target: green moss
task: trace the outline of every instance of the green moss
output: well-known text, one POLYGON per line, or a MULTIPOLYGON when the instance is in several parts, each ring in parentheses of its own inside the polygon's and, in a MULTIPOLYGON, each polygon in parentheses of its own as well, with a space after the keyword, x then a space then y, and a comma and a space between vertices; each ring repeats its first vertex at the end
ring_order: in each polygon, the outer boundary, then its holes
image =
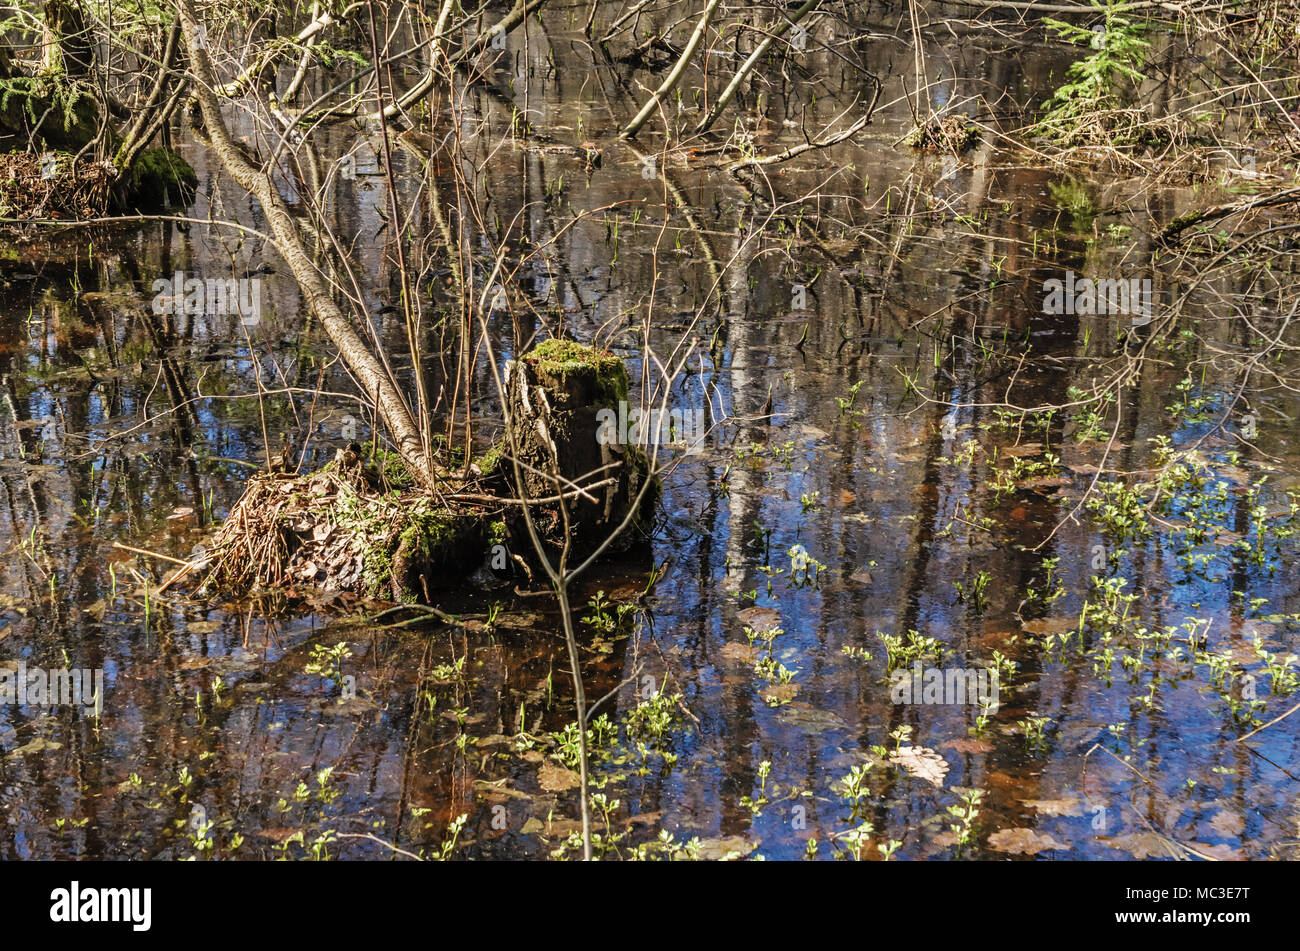
POLYGON ((505 446, 505 439, 500 439, 490 449, 473 462, 485 477, 494 474, 500 465, 505 446))
MULTIPOLYGON (((393 595, 393 571, 395 563, 402 562, 403 571, 412 570, 417 576, 427 568, 451 568, 473 558, 482 557, 485 529, 481 518, 474 514, 458 514, 436 506, 427 498, 412 499, 396 529, 385 526, 379 531, 371 524, 368 536, 371 542, 363 558, 362 581, 367 594, 372 597, 387 598, 393 595)), ((401 600, 415 601, 420 594, 407 585, 408 577, 397 579, 404 589, 400 592, 401 600)), ((362 521, 348 527, 365 531, 368 526, 362 521)))
POLYGON ((524 357, 532 364, 539 379, 545 382, 554 381, 565 387, 570 377, 581 376, 592 388, 593 404, 611 406, 627 400, 628 384, 626 369, 623 360, 616 355, 574 341, 552 338, 538 345, 524 357))
POLYGON ((440 510, 424 511, 416 510, 401 533, 399 547, 406 546, 433 560, 439 560, 447 556, 463 537, 465 519, 440 510))
POLYGON ((368 447, 363 448, 363 458, 373 459, 382 475, 383 480, 390 490, 404 490, 412 488, 416 485, 416 480, 405 461, 399 454, 380 447, 368 447))
POLYGON ((192 200, 197 184, 197 174, 188 162, 175 153, 163 148, 151 148, 141 152, 127 173, 126 186, 123 192, 125 203, 141 210, 159 209, 171 206, 188 204, 192 200))

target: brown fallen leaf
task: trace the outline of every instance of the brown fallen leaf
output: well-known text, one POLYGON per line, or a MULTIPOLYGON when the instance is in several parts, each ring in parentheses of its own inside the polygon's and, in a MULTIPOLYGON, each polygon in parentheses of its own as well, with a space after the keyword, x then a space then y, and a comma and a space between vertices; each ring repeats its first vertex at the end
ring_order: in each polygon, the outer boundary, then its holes
POLYGON ((856 583, 870 585, 873 580, 869 571, 865 567, 859 569, 850 575, 850 580, 856 583))
POLYGON ((759 692, 761 698, 770 705, 777 705, 790 702, 799 694, 800 686, 794 683, 768 685, 759 692))
POLYGON ((703 861, 718 861, 742 859, 757 848, 758 844, 747 840, 742 836, 737 835, 723 838, 710 838, 701 841, 699 856, 703 861))
POLYGON ((1064 476, 1057 475, 1055 476, 1041 476, 1025 479, 1019 483, 1022 488, 1031 489, 1038 489, 1060 487, 1070 485, 1072 480, 1064 476))
POLYGON ((1034 442, 1028 442, 1013 446, 997 447, 998 456, 1005 457, 1027 457, 1041 454, 1043 451, 1043 447, 1042 443, 1034 442))
POLYGON ((301 834, 301 830, 297 830, 283 827, 272 827, 258 830, 255 834, 259 837, 264 838, 278 844, 283 844, 296 836, 301 834))
POLYGON ((737 618, 741 624, 749 627, 756 632, 773 630, 781 626, 781 617, 780 612, 772 608, 760 607, 752 607, 738 612, 737 618))
POLYGON ((1185 853, 1163 837, 1151 832, 1139 832, 1117 837, 1098 839, 1100 843, 1112 849, 1128 852, 1138 859, 1143 859, 1154 856, 1160 858, 1176 857, 1180 858, 1185 857, 1185 853))
POLYGON ((889 761, 902 767, 915 777, 928 782, 937 787, 942 787, 945 776, 949 769, 947 762, 935 751, 926 747, 904 746, 889 754, 889 761))
POLYGON ((992 751, 995 746, 986 740, 973 737, 960 737, 945 742, 940 746, 962 753, 984 754, 992 751))
POLYGON ((562 792, 578 787, 581 782, 581 774, 549 761, 544 762, 539 770, 539 782, 542 789, 548 792, 562 792))
POLYGON ((949 829, 944 829, 934 834, 929 840, 929 843, 940 848, 946 848, 954 846, 958 844, 959 840, 957 835, 949 829))
POLYGON ((1208 844, 1197 842, 1191 842, 1187 845, 1197 852, 1220 861, 1241 861, 1246 859, 1242 851, 1226 844, 1208 844))
POLYGON ((1061 816, 1076 817, 1083 815, 1083 802, 1076 798, 1062 798, 1060 799, 1025 799, 1020 801, 1025 805, 1035 810, 1039 815, 1057 817, 1061 816))
POLYGON ((725 660, 732 663, 751 665, 757 661, 761 653, 761 648, 738 642, 729 642, 720 650, 720 656, 725 660))
POLYGON ((1239 815, 1225 810, 1220 810, 1211 819, 1209 824, 1212 829, 1221 836, 1229 838, 1239 836, 1245 829, 1245 822, 1239 815))
POLYGON ((1032 620, 1024 623, 1021 628, 1027 633, 1036 635, 1057 634, 1067 631, 1075 630, 1078 626, 1078 618, 1057 617, 1032 620))
POLYGON ((1048 834, 1041 834, 1030 828, 1013 828, 996 831, 988 838, 988 845, 992 850, 1014 854, 1027 854, 1031 855, 1050 850, 1067 850, 1071 847, 1058 841, 1048 834))

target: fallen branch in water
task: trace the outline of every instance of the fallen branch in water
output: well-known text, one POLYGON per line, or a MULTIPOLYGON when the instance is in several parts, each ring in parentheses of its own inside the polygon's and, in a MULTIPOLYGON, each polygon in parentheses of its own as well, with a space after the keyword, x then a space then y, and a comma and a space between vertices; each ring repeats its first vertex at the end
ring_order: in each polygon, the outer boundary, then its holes
POLYGON ((1287 711, 1273 720, 1238 738, 1233 742, 1241 742, 1253 736, 1270 727, 1300 710, 1300 704, 1297 704, 1287 711))
POLYGON ((179 565, 188 565, 189 562, 175 557, 130 546, 114 541, 112 546, 115 548, 157 559, 164 560, 179 565))
POLYGON ((1216 220, 1236 214, 1256 209, 1276 206, 1300 201, 1300 186, 1245 200, 1221 204, 1196 212, 1191 212, 1176 218, 1160 233, 1161 241, 1171 241, 1191 226, 1204 222, 1216 220))
POLYGON ((804 0, 806 1, 783 22, 774 28, 749 56, 717 99, 708 113, 692 130, 696 134, 704 132, 711 126, 734 96, 741 84, 775 40, 780 37, 820 4, 821 0, 804 0))
POLYGON ((711 0, 706 7, 676 65, 660 86, 654 92, 638 113, 620 134, 619 138, 624 140, 634 137, 665 97, 669 95, 678 84, 701 42, 721 0, 711 0))
POLYGON ((733 163, 727 167, 727 171, 733 173, 748 166, 763 166, 781 163, 808 151, 829 147, 844 141, 861 131, 870 121, 880 94, 880 86, 877 82, 872 99, 864 115, 851 126, 840 133, 821 139, 809 141, 771 156, 761 157, 749 157, 733 163))

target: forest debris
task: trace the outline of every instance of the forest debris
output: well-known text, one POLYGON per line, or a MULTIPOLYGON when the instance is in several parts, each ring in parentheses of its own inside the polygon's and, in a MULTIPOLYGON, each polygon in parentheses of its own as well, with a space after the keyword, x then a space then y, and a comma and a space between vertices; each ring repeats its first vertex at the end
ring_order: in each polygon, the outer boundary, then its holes
POLYGON ((1126 851, 1138 859, 1144 859, 1152 857, 1163 858, 1184 858, 1183 851, 1169 839, 1154 832, 1137 832, 1121 836, 1099 839, 1100 843, 1112 849, 1126 851))
POLYGON ((928 119, 916 126, 907 136, 905 140, 908 145, 918 150, 947 152, 955 156, 963 154, 977 145, 981 136, 979 127, 968 121, 964 116, 950 115, 942 117, 931 115, 928 119))
POLYGON ((539 769, 539 785, 545 792, 562 792, 577 788, 580 784, 580 777, 577 772, 555 764, 546 760, 539 769))
POLYGON ((110 162, 98 162, 83 158, 75 158, 67 153, 49 152, 42 156, 21 152, 0 154, 0 218, 13 218, 22 220, 51 219, 83 220, 103 216, 109 208, 113 183, 117 177, 116 167, 110 162))
POLYGON ((1214 206, 1182 215, 1174 219, 1159 235, 1161 241, 1168 242, 1180 236, 1182 232, 1199 223, 1211 221, 1252 210, 1282 205, 1300 201, 1300 186, 1214 206))
POLYGON ((1012 828, 995 831, 988 839, 988 845, 992 850, 1014 854, 1036 854, 1043 851, 1054 850, 1068 850, 1069 846, 1058 841, 1048 834, 1041 834, 1030 828, 1012 828))
POLYGON ((254 476, 209 546, 212 566, 204 584, 214 583, 225 592, 301 584, 329 590, 352 590, 370 596, 409 600, 423 593, 424 583, 437 568, 453 560, 465 547, 480 547, 485 529, 479 509, 441 506, 428 493, 403 487, 380 490, 376 474, 358 466, 349 469, 338 460, 319 472, 302 477, 264 473, 254 476))
POLYGON ((1078 817, 1084 815, 1084 804, 1081 799, 1070 797, 1071 798, 1047 799, 1021 799, 1022 804, 1033 809, 1041 816, 1058 817, 1078 817))
POLYGON ((738 612, 737 619, 740 623, 750 628, 756 633, 760 633, 779 629, 782 622, 780 612, 773 608, 761 607, 752 607, 738 612))
POLYGON ((926 747, 904 746, 890 753, 889 762, 902 767, 913 776, 928 782, 937 787, 943 787, 944 778, 949 769, 947 762, 935 751, 926 747))

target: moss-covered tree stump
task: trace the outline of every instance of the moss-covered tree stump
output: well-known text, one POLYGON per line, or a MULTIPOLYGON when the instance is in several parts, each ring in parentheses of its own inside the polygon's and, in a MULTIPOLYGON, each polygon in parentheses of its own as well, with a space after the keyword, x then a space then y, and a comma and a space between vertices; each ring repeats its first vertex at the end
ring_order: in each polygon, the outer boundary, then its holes
MULTIPOLYGON (((514 489, 532 499, 550 499, 564 493, 572 554, 590 552, 621 526, 635 508, 631 522, 611 547, 623 551, 644 534, 659 493, 658 482, 645 485, 650 477, 646 457, 636 446, 621 446, 598 438, 601 428, 597 414, 604 409, 616 410, 628 397, 627 371, 620 357, 569 340, 546 340, 507 368, 507 395, 510 417, 515 429, 522 480, 514 489), (593 484, 599 486, 578 494, 574 488, 593 484)), ((566 540, 565 519, 559 501, 533 506, 533 515, 547 543, 555 550, 566 540)), ((513 484, 513 466, 503 465, 513 484)))
POLYGON ((627 399, 627 373, 619 357, 570 342, 549 340, 508 367, 507 400, 524 475, 522 485, 517 482, 508 437, 477 462, 480 483, 436 496, 418 486, 398 456, 374 447, 349 446, 321 471, 312 474, 262 473, 250 479, 245 492, 211 542, 196 552, 192 570, 202 571, 205 583, 229 595, 257 588, 308 587, 405 602, 433 600, 436 590, 497 558, 499 544, 510 552, 509 564, 537 564, 519 499, 541 500, 529 508, 550 555, 567 537, 554 476, 557 472, 570 497, 573 485, 604 483, 564 502, 573 554, 592 551, 622 525, 629 511, 636 514, 612 548, 623 551, 644 534, 658 495, 658 483, 650 480, 644 453, 598 441, 597 413, 627 399))

